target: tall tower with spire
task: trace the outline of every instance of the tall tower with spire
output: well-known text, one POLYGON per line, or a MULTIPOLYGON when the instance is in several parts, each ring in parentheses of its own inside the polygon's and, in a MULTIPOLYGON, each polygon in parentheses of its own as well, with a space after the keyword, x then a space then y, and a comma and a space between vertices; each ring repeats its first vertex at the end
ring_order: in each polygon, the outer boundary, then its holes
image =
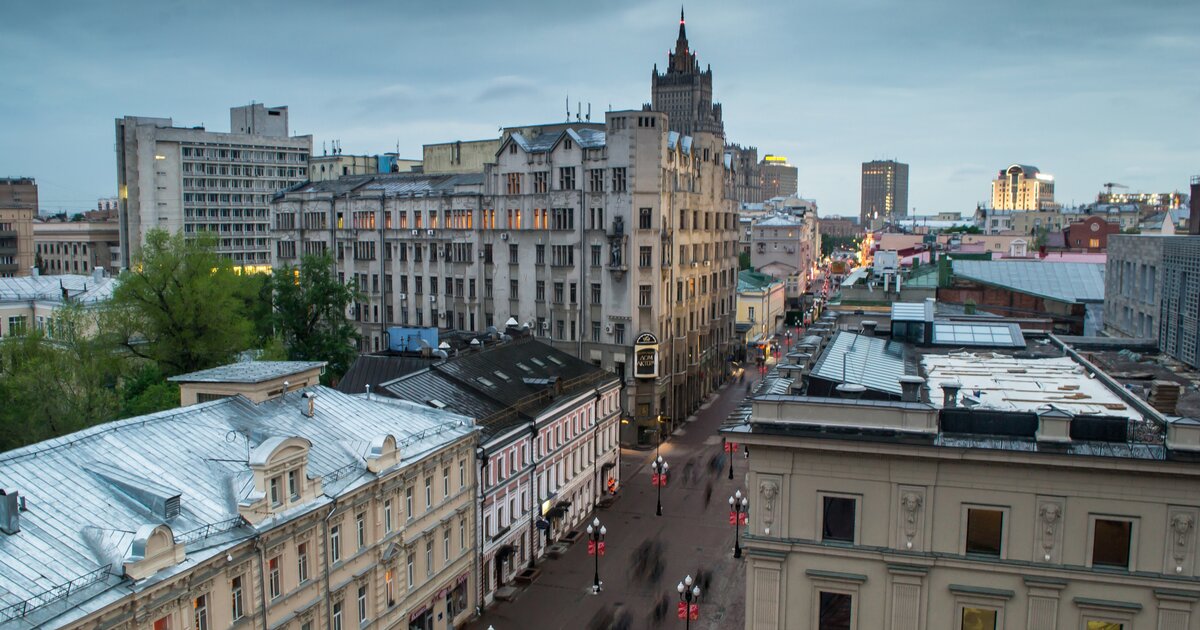
POLYGON ((691 49, 687 38, 684 13, 681 7, 678 37, 673 51, 669 51, 667 69, 660 73, 655 63, 652 75, 652 110, 668 113, 670 130, 687 135, 693 135, 698 132, 709 132, 724 135, 720 104, 713 102, 712 77, 711 66, 701 70, 696 51, 691 49))

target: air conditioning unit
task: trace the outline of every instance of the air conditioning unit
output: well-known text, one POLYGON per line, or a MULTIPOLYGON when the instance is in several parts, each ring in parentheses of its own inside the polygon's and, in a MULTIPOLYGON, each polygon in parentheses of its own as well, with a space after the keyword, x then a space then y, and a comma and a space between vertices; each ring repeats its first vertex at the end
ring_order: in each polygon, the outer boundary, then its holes
POLYGON ((550 326, 550 325, 549 321, 544 321, 541 323, 541 327, 542 331, 549 330, 550 326))
POLYGON ((426 236, 429 237, 434 237, 435 235, 435 230, 431 229, 427 229, 429 230, 426 230, 426 236))
POLYGON ((439 317, 442 319, 446 319, 447 317, 447 312, 444 311, 439 313, 439 317))
POLYGON ((435 295, 430 295, 429 298, 429 302, 432 303, 436 303, 437 301, 437 296, 435 295))
POLYGON ((401 301, 407 300, 407 296, 408 297, 406 293, 400 293, 399 292, 398 297, 401 301))
POLYGON ((507 241, 509 238, 509 234, 507 233, 501 233, 500 237, 502 241, 507 241))
POLYGON ((411 236, 415 237, 419 235, 419 231, 420 230, 414 229, 412 230, 411 231, 411 236))
POLYGON ((609 324, 605 326, 605 331, 608 335, 613 333, 613 325, 609 324))

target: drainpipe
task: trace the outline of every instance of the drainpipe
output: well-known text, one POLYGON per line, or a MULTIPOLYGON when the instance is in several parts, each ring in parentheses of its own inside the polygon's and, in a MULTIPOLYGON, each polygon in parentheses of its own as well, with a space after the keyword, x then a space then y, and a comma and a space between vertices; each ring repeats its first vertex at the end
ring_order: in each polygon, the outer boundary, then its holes
POLYGON ((334 496, 330 511, 322 522, 324 535, 324 539, 322 543, 324 571, 322 579, 324 583, 325 605, 326 615, 330 614, 332 603, 332 594, 330 591, 330 576, 331 570, 329 548, 329 520, 337 510, 337 498, 334 496))
POLYGON ((253 539, 253 546, 257 553, 259 568, 259 586, 261 618, 264 629, 268 627, 267 622, 267 602, 265 590, 265 550, 261 542, 261 533, 256 533, 253 539))
POLYGON ((477 616, 482 613, 485 595, 485 587, 486 577, 483 571, 483 553, 484 547, 483 542, 484 536, 482 515, 483 503, 485 496, 484 481, 487 477, 483 474, 487 464, 486 451, 480 445, 474 453, 479 464, 479 472, 476 483, 479 493, 479 500, 477 506, 478 511, 476 515, 477 551, 475 555, 477 590, 477 603, 476 610, 477 616))
MULTIPOLYGON (((576 308, 577 336, 577 356, 583 361, 584 313, 582 297, 586 289, 587 282, 586 277, 586 272, 588 265, 584 264, 585 251, 583 250, 584 244, 584 208, 586 201, 582 182, 581 180, 579 193, 580 205, 578 236, 577 241, 580 245, 580 255, 577 265, 579 272, 579 285, 577 291, 575 304, 576 308)), ((584 169, 581 162, 581 176, 584 169)), ((601 227, 604 227, 602 222, 601 227)))
POLYGON ((536 419, 531 421, 531 431, 529 448, 531 465, 530 480, 531 493, 530 498, 531 502, 529 542, 529 569, 535 568, 536 548, 536 514, 538 510, 539 500, 536 481, 537 457, 536 444, 537 430, 536 419))

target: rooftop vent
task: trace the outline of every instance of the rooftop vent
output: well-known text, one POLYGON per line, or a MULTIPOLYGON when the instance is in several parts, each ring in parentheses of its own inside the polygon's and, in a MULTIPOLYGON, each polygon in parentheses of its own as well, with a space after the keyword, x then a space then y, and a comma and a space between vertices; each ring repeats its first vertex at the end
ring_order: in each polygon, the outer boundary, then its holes
POLYGON ((862 384, 848 383, 841 383, 835 389, 842 398, 851 399, 860 399, 865 392, 866 388, 862 384))
POLYGON ((876 329, 878 325, 878 322, 873 320, 864 320, 861 322, 862 332, 863 335, 871 337, 875 336, 876 329))
POLYGON ((19 516, 21 501, 17 491, 6 492, 0 488, 0 532, 9 535, 17 534, 20 530, 19 516))
POLYGON ((142 505, 152 514, 166 522, 179 516, 181 509, 181 492, 176 489, 131 473, 110 464, 97 462, 84 466, 88 471, 109 484, 134 501, 142 505))

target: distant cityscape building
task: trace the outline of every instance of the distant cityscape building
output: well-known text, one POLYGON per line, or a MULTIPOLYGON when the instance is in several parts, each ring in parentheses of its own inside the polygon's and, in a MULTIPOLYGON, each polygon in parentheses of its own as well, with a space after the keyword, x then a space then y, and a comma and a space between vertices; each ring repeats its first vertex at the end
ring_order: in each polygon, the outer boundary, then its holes
POLYGON ((893 160, 876 160, 862 163, 860 221, 865 225, 874 219, 890 219, 907 217, 909 174, 909 165, 893 160))
POLYGON ((99 211, 110 211, 114 213, 114 217, 119 210, 119 201, 117 197, 110 197, 98 199, 96 210, 99 211))
POLYGON ((774 335, 781 331, 787 306, 785 283, 769 274, 746 270, 741 270, 738 275, 736 328, 741 342, 745 344, 745 348, 739 349, 739 354, 748 359, 765 358, 764 351, 774 335))
POLYGON ((790 197, 798 194, 798 169, 790 164, 786 157, 767 154, 758 165, 761 194, 764 200, 778 197, 790 197))
POLYGON ((1097 203, 1122 205, 1127 204, 1134 204, 1139 207, 1144 216, 1165 212, 1173 209, 1188 208, 1189 194, 1179 192, 1165 193, 1143 193, 1113 192, 1109 191, 1097 194, 1097 203))
POLYGON ((636 110, 607 112, 603 123, 561 123, 505 129, 494 157, 481 173, 445 175, 426 173, 348 177, 296 187, 273 201, 273 264, 295 263, 302 254, 327 251, 336 259, 339 276, 356 284, 367 298, 354 309, 366 351, 387 347, 386 329, 394 325, 429 326, 479 332, 513 319, 556 347, 616 373, 625 383, 622 405, 631 422, 621 425, 623 444, 654 444, 656 430, 668 430, 686 418, 728 374, 728 357, 732 354, 737 262, 737 218, 723 195, 722 137, 706 132, 692 138, 670 131, 665 113, 636 110))
POLYGON ((755 221, 750 227, 751 265, 755 270, 780 280, 786 283, 786 296, 789 302, 799 300, 802 294, 806 292, 815 272, 820 250, 820 238, 816 215, 814 211, 807 213, 802 212, 794 214, 781 212, 755 221))
POLYGON ((98 267, 115 276, 120 271, 119 256, 119 226, 117 221, 51 221, 34 221, 33 232, 35 244, 35 259, 42 275, 67 274, 88 274, 98 267))
POLYGON ((822 237, 827 236, 844 238, 857 236, 862 234, 864 230, 857 217, 842 217, 832 216, 819 218, 819 232, 822 237))
POLYGON ((695 51, 690 49, 686 33, 684 16, 681 8, 678 36, 673 53, 669 51, 667 69, 660 73, 655 63, 652 75, 652 111, 667 113, 671 130, 686 136, 693 136, 701 132, 724 136, 724 130, 721 105, 713 100, 712 74, 711 65, 702 71, 695 51))
POLYGON ((0 178, 0 278, 29 275, 34 264, 33 220, 38 213, 38 188, 34 179, 26 177, 0 178))
POLYGON ((1200 236, 1190 235, 1164 236, 1115 235, 1109 239, 1105 278, 1105 309, 1104 320, 1106 332, 1114 336, 1157 339, 1159 350, 1194 368, 1200 367, 1200 236))
POLYGON ((309 168, 310 181, 327 181, 350 175, 369 175, 381 173, 421 171, 421 161, 398 158, 396 154, 369 155, 350 155, 337 153, 311 157, 309 168))
POLYGON ((1065 229, 1065 244, 1068 249, 1090 252, 1102 252, 1106 250, 1109 236, 1121 233, 1119 224, 1108 221, 1103 216, 1090 216, 1082 220, 1072 223, 1065 229))
POLYGON ((0 589, 7 595, 0 619, 15 627, 202 629, 239 627, 294 628, 436 627, 459 627, 475 612, 478 601, 474 573, 477 429, 468 417, 429 407, 353 397, 319 385, 292 389, 284 382, 297 367, 289 361, 229 365, 206 372, 202 378, 251 393, 262 390, 264 382, 282 383, 260 403, 243 394, 94 427, 0 455, 0 472, 7 481, 1 502, 0 589))
POLYGON ((148 231, 158 228, 190 237, 202 233, 218 236, 218 250, 237 266, 252 272, 270 268, 268 203, 277 191, 308 180, 312 136, 288 137, 287 107, 267 108, 260 104, 230 108, 231 133, 212 132, 201 128, 174 127, 171 119, 128 116, 116 120, 117 179, 120 204, 120 267, 129 267, 148 231))
POLYGON ((726 198, 742 203, 762 203, 766 198, 763 193, 756 148, 727 143, 725 147, 726 189, 725 194, 726 198))
POLYGON ((1023 210, 1027 211, 1054 210, 1060 206, 1054 202, 1054 176, 1043 173, 1035 166, 1015 164, 999 172, 992 185, 991 208, 998 210, 1023 210))

